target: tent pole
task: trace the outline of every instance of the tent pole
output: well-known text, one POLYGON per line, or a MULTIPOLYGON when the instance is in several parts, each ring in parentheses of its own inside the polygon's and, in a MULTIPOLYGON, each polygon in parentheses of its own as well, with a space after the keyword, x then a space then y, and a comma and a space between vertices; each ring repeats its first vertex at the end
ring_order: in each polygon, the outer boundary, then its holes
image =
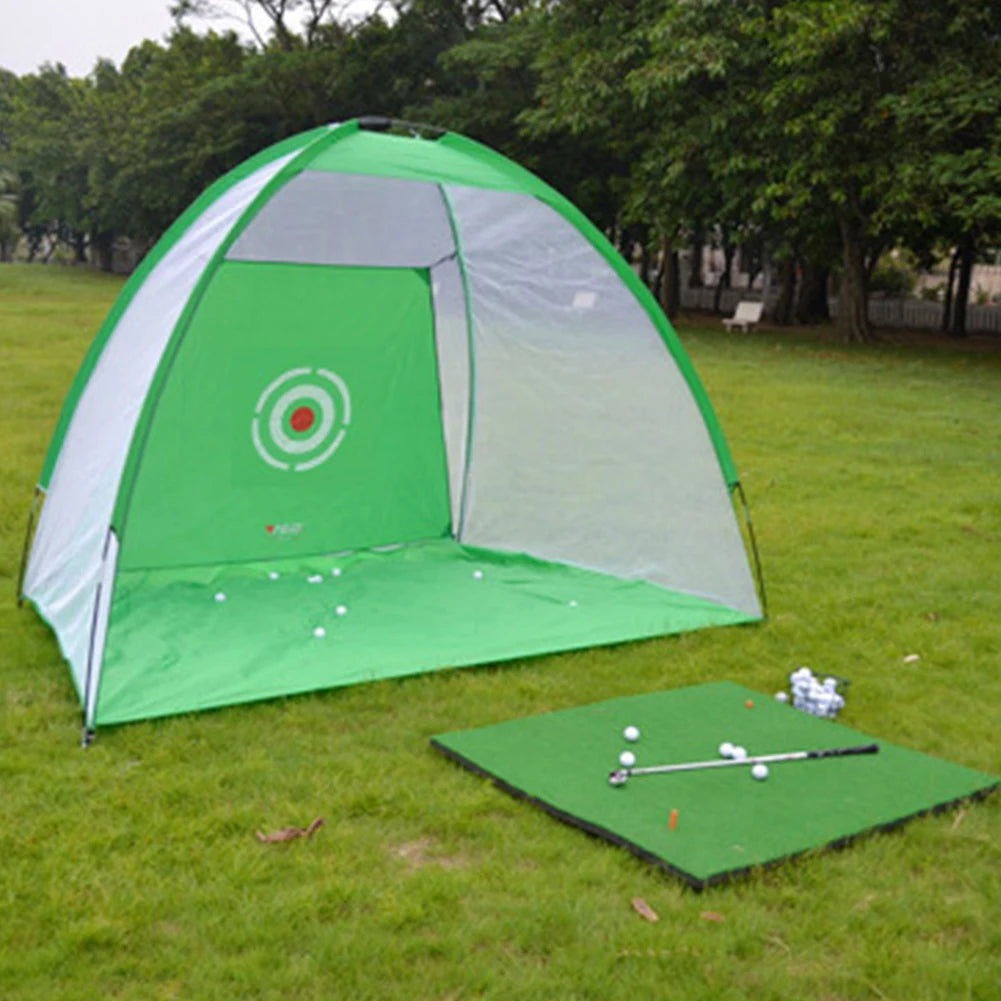
POLYGON ((83 691, 84 715, 83 747, 89 746, 94 736, 97 699, 107 635, 107 624, 114 587, 114 576, 117 569, 118 547, 115 529, 109 526, 103 550, 100 575, 95 590, 83 691))
POLYGON ((768 618, 768 610, 767 597, 759 551, 749 508, 741 481, 735 481, 734 490, 740 500, 743 517, 747 529, 753 557, 756 582, 762 607, 763 618, 768 618))
POLYGON ((455 254, 463 291, 467 339, 467 367, 469 384, 467 397, 466 432, 463 458, 462 491, 459 501, 458 518, 453 528, 456 542, 463 541, 467 512, 467 505, 476 400, 476 370, 473 317, 470 284, 464 258, 460 232, 450 199, 443 185, 439 183, 438 188, 443 202, 453 239, 455 254))
POLYGON ((28 518, 23 547, 17 584, 17 601, 18 607, 22 607, 24 602, 23 588, 35 520, 39 505, 39 499, 43 492, 41 487, 36 485, 28 518))

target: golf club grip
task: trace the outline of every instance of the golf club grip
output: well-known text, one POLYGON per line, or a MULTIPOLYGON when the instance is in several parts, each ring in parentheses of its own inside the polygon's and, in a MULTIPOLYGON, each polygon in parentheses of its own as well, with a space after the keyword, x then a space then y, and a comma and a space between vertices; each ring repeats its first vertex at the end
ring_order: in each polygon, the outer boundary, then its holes
POLYGON ((810 751, 807 756, 810 758, 823 758, 853 755, 878 753, 880 747, 876 742, 866 745, 810 751))

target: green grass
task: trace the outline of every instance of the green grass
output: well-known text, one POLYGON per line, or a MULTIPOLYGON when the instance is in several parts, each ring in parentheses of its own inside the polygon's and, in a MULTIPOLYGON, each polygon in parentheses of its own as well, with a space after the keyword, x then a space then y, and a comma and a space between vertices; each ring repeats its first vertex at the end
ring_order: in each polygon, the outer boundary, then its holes
POLYGON ((1001 796, 937 815, 698 894, 652 867, 512 799, 430 751, 431 734, 622 695, 729 678, 771 693, 799 663, 852 679, 844 722, 871 735, 1001 775, 1001 747, 993 726, 1001 701, 999 567, 1001 563, 1001 354, 887 347, 846 348, 796 333, 725 334, 717 325, 682 326, 682 338, 713 398, 748 491, 765 567, 771 615, 768 623, 384 683, 102 731, 90 751, 78 750, 79 706, 53 638, 32 612, 14 608, 15 581, 29 499, 64 393, 120 282, 72 270, 4 266, 0 268, 0 440, 3 452, 0 647, 0 998, 7 999, 394 999, 807 999, 994 999, 1001 976, 1001 796), (328 821, 312 840, 263 847, 253 831, 306 823, 319 814, 328 821), (656 925, 639 919, 629 904, 641 896, 661 915, 656 925))

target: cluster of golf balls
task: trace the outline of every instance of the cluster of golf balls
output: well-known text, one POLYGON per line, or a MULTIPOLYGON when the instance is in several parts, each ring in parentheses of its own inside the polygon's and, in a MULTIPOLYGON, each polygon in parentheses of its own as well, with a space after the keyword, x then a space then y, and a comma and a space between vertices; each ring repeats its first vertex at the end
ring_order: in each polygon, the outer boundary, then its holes
MULTIPOLYGON (((747 759, 749 755, 745 747, 741 745, 735 745, 729 741, 725 741, 719 745, 718 752, 722 758, 727 758, 738 761, 747 759)), ((766 779, 769 774, 769 770, 766 764, 762 762, 757 762, 752 765, 751 772, 753 778, 760 781, 766 779)))
MULTIPOLYGON (((789 678, 793 707, 799 710, 821 718, 834 719, 845 705, 845 697, 838 691, 839 679, 827 677, 822 681, 814 675, 810 668, 805 666, 798 668, 790 674, 789 678)), ((789 696, 786 692, 782 691, 775 695, 779 701, 788 702, 789 696)))
MULTIPOLYGON (((306 577, 307 582, 313 584, 321 583, 327 578, 322 574, 311 574, 306 577)), ((317 638, 324 638, 327 630, 322 626, 317 626, 312 631, 313 636, 317 638)), ((214 594, 214 601, 220 604, 227 601, 228 597, 225 592, 219 591, 214 594)), ((340 604, 335 607, 334 611, 337 616, 341 617, 349 613, 346 605, 340 604)), ((271 570, 268 574, 268 578, 273 581, 279 580, 281 576, 279 572, 271 570)), ((341 567, 333 567, 330 574, 335 577, 339 577, 343 574, 341 567)))

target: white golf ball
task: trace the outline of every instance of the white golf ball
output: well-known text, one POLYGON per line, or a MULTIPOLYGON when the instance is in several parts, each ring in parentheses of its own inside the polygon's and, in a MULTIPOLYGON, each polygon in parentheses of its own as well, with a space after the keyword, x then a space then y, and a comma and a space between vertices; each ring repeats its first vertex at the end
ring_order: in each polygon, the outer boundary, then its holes
POLYGON ((348 610, 346 605, 338 605, 335 610, 335 611, 338 616, 342 616, 346 614, 348 610))
POLYGON ((325 629, 322 627, 316 627, 313 631, 314 637, 321 638, 325 637, 326 633, 325 629))
POLYGON ((323 582, 324 578, 323 576, 318 574, 313 574, 315 575, 310 575, 307 579, 309 583, 318 583, 323 582))
POLYGON ((775 693, 775 699, 782 703, 787 703, 789 699, 788 693, 784 691, 780 691, 775 693))
POLYGON ((745 760, 748 756, 748 752, 743 746, 737 745, 732 747, 733 748, 731 757, 735 760, 745 760))
POLYGON ((767 778, 769 774, 769 770, 766 764, 759 762, 752 766, 751 772, 754 779, 759 780, 763 780, 767 778))
POLYGON ((226 594, 222 592, 217 592, 214 596, 214 600, 219 603, 224 602, 227 600, 226 594))
POLYGON ((474 579, 478 580, 483 578, 483 571, 479 570, 475 570, 472 575, 474 579))
POLYGON ((636 742, 640 737, 640 731, 638 727, 631 725, 624 728, 623 735, 626 740, 632 742, 636 742))
POLYGON ((333 568, 331 572, 333 576, 339 576, 342 574, 342 570, 339 566, 335 568, 333 568))
POLYGON ((628 768, 634 766, 636 762, 636 755, 630 751, 623 751, 619 756, 619 763, 624 767, 628 768))
POLYGON ((720 744, 718 750, 720 756, 724 758, 732 758, 734 755, 734 746, 731 742, 727 741, 720 744))
POLYGON ((270 580, 275 580, 279 579, 280 575, 277 571, 271 571, 268 576, 270 580))

